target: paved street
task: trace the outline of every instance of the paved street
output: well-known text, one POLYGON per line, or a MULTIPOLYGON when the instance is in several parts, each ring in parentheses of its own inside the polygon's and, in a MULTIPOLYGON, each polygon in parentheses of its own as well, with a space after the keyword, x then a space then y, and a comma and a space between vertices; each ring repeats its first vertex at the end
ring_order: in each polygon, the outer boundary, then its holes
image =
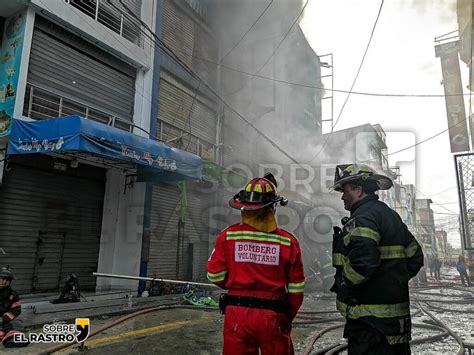
MULTIPOLYGON (((222 328, 223 316, 216 311, 208 311, 188 309, 172 309, 144 315, 131 319, 95 336, 86 342, 89 354, 151 354, 220 354, 222 347, 222 328)), ((307 336, 317 328, 313 326, 294 328, 292 334, 296 351, 300 350, 307 336)), ((51 347, 51 344, 33 344, 23 349, 5 349, 5 354, 35 354, 51 347)), ((104 319, 91 319, 91 331, 92 331, 121 317, 117 316, 104 319)), ((77 346, 73 346, 58 353, 77 353, 77 346)), ((331 307, 331 301, 324 301, 319 307, 331 307)), ((309 300, 308 305, 313 302, 309 300)))
MULTIPOLYGON (((159 311, 135 317, 90 338, 86 342, 88 349, 87 354, 175 354, 220 354, 222 349, 222 328, 223 316, 216 311, 177 308, 159 311)), ((431 303, 436 314, 468 343, 474 343, 474 328, 468 327, 472 314, 455 311, 464 305, 455 303, 464 298, 470 299, 473 290, 469 288, 462 288, 454 268, 446 267, 442 272, 444 288, 437 287, 438 282, 432 277, 427 278, 432 288, 412 289, 412 310, 414 327, 413 338, 417 339, 433 335, 437 332, 420 328, 416 324, 430 323, 430 319, 418 311, 417 299, 439 299, 439 304, 431 303), (454 309, 453 313, 441 310, 445 308, 454 309)), ((296 354, 301 354, 312 334, 334 324, 342 324, 328 320, 340 317, 336 313, 325 313, 311 314, 306 312, 325 312, 334 310, 334 298, 317 293, 308 293, 300 313, 294 323, 292 333, 296 354)), ((445 337, 437 341, 412 346, 412 354, 455 353, 458 347, 453 337, 445 337)), ((342 327, 327 333, 318 340, 314 347, 315 351, 342 341, 342 327)), ((2 354, 38 354, 55 344, 32 344, 25 349, 2 349, 2 354)), ((91 320, 91 332, 124 316, 100 316, 91 320)), ((78 346, 72 346, 57 353, 78 353, 78 346)), ((466 306, 472 311, 472 302, 466 306)))

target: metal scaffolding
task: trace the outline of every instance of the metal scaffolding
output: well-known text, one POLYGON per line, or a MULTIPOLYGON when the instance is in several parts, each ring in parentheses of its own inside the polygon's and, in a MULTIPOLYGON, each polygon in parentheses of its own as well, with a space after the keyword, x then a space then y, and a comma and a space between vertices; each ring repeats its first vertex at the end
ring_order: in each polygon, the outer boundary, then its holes
POLYGON ((474 250, 474 236, 472 231, 474 231, 474 153, 454 155, 457 180, 459 198, 461 222, 461 235, 464 249, 469 250, 474 250))

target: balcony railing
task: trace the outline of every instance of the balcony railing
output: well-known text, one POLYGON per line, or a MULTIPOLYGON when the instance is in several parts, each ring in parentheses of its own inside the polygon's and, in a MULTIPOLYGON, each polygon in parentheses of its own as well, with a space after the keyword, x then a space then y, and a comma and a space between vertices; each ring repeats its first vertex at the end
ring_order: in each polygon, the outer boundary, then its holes
MULTIPOLYGON (((141 26, 132 17, 119 1, 115 0, 108 1, 106 0, 63 0, 68 4, 79 10, 96 21, 100 23, 136 45, 143 47, 143 43, 141 35, 141 26)), ((128 2, 129 6, 133 7, 132 12, 134 12, 137 17, 140 18, 141 1, 137 0, 134 7, 132 3, 128 2)))
POLYGON ((167 122, 158 119, 157 135, 159 140, 176 148, 185 150, 201 157, 202 159, 215 162, 216 158, 216 148, 214 144, 200 138, 188 131, 179 128, 167 122))
POLYGON ((70 115, 77 115, 128 131, 133 133, 134 128, 142 131, 148 134, 151 138, 165 143, 171 146, 188 151, 197 155, 206 160, 215 161, 215 145, 196 136, 169 123, 159 120, 158 122, 157 137, 153 136, 147 131, 128 120, 106 112, 90 105, 85 104, 75 100, 30 83, 27 83, 25 98, 24 103, 23 115, 29 118, 39 120, 55 117, 62 117, 70 115))
POLYGON ((100 122, 131 132, 135 126, 131 121, 106 112, 99 109, 64 96, 30 83, 27 83, 25 98, 24 103, 23 115, 29 118, 40 120, 53 117, 61 117, 69 115, 77 115, 100 122))

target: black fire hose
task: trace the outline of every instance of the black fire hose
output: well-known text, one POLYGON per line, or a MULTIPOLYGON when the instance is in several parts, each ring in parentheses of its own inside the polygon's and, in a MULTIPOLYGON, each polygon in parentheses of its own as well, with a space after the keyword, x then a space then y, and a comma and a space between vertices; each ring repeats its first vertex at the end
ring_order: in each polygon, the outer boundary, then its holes
POLYGON ((425 307, 419 301, 418 305, 422 311, 447 331, 448 331, 451 336, 457 341, 460 346, 460 347, 457 353, 458 355, 462 355, 465 354, 465 350, 463 342, 459 335, 458 335, 449 328, 446 324, 436 317, 425 307))

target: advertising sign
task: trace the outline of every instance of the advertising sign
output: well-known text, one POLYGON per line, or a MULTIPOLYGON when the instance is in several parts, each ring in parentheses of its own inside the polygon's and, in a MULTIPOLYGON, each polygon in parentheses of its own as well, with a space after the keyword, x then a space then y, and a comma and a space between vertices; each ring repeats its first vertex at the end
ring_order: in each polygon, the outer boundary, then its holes
POLYGON ((0 56, 0 137, 8 135, 11 129, 12 118, 15 105, 21 59, 24 37, 24 33, 26 18, 26 12, 22 12, 8 18, 5 22, 5 29, 3 38, 1 43, 0 56))
POLYGON ((458 55, 459 49, 459 41, 455 41, 436 45, 435 47, 436 57, 439 57, 441 61, 446 106, 451 152, 453 153, 469 151, 469 140, 464 102, 462 85, 458 55))

